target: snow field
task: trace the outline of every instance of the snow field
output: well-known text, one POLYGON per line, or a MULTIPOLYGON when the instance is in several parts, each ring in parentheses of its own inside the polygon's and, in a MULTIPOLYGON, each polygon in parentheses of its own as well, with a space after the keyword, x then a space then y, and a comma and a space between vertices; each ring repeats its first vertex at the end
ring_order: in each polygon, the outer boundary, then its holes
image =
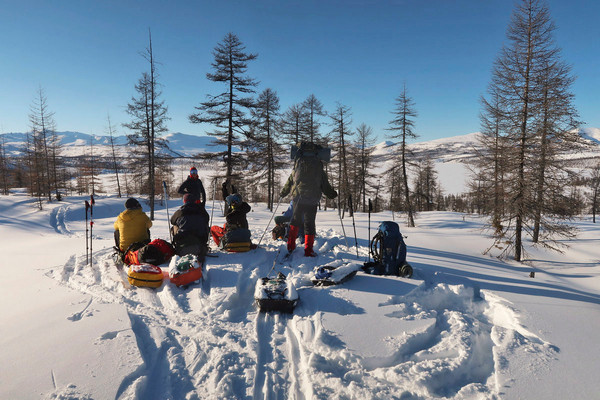
MULTIPOLYGON (((352 280, 335 287, 313 288, 310 279, 315 266, 364 262, 368 256, 368 216, 356 213, 359 259, 351 236, 347 246, 335 211, 318 211, 316 247, 318 258, 304 258, 300 247, 288 261, 276 256, 283 243, 272 241, 268 231, 259 248, 247 253, 231 254, 217 251, 218 258, 208 257, 205 281, 183 290, 166 281, 157 289, 127 287, 112 260, 112 223, 122 208, 123 198, 96 197, 93 266, 86 265, 83 197, 49 205, 43 212, 36 212, 29 197, 0 196, 0 229, 13 240, 14 261, 27 257, 33 267, 22 272, 32 284, 17 290, 3 277, 0 283, 18 306, 2 307, 1 357, 15 361, 13 368, 0 371, 13 383, 0 385, 0 398, 81 398, 206 399, 407 399, 499 399, 533 395, 522 387, 533 377, 553 376, 562 347, 549 340, 548 328, 536 317, 537 309, 523 310, 522 296, 532 295, 539 299, 541 287, 574 301, 595 300, 600 296, 584 291, 594 284, 580 278, 585 258, 592 253, 587 246, 572 249, 580 261, 570 265, 567 274, 542 253, 532 255, 551 266, 537 273, 543 280, 532 281, 525 276, 531 268, 480 255, 480 250, 488 247, 479 218, 450 213, 424 213, 418 216, 419 227, 408 231, 398 220, 408 245, 408 260, 416 271, 413 279, 373 276, 359 272, 352 280), (275 260, 274 274, 282 271, 296 286, 301 299, 293 314, 259 313, 253 305, 255 281, 270 273, 275 260), (21 385, 32 368, 38 375, 48 377, 29 387, 21 385), (40 246, 33 255, 29 247, 19 244, 39 240, 40 246), (40 348, 57 349, 40 358, 40 348), (49 324, 55 328, 53 334, 46 334, 49 324)), ((255 243, 262 235, 271 214, 261 205, 254 205, 249 218, 255 243)), ((165 209, 158 208, 151 237, 168 238, 165 209)), ((395 218, 390 213, 372 215, 370 235, 374 234, 379 221, 395 218)), ((352 220, 344 219, 346 233, 352 232, 352 220)), ((216 210, 214 225, 224 221, 216 210)), ((171 214, 180 202, 169 203, 171 214)), ((593 233, 591 224, 581 226, 593 233)))

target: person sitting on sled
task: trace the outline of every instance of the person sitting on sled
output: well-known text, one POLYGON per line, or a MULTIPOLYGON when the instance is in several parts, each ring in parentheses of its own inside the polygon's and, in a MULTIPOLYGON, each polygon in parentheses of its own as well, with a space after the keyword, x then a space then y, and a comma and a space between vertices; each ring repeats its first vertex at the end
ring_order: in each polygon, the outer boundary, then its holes
POLYGON ((231 178, 227 177, 225 181, 223 182, 222 187, 222 198, 225 203, 224 206, 224 210, 226 210, 228 206, 226 200, 229 195, 237 193, 237 190, 232 181, 231 178))
POLYGON ((172 225, 173 240, 173 244, 178 255, 193 254, 201 256, 205 255, 207 251, 207 247, 209 227, 209 216, 199 198, 192 194, 186 193, 183 197, 183 204, 173 215, 170 221, 172 225))
POLYGON ((177 193, 184 195, 188 192, 198 198, 204 207, 206 200, 206 193, 203 185, 198 175, 198 170, 194 167, 190 168, 190 173, 188 177, 180 186, 177 193))
POLYGON ((294 208, 288 236, 287 248, 290 253, 296 248, 296 241, 299 231, 299 227, 304 220, 305 248, 305 256, 315 257, 317 255, 313 249, 316 230, 315 222, 318 204, 323 193, 330 199, 337 197, 337 193, 328 181, 322 162, 317 155, 321 147, 312 143, 303 143, 295 159, 294 168, 280 194, 282 198, 292 193, 294 208))
POLYGON ((227 196, 226 201, 227 205, 225 211, 226 224, 222 227, 215 225, 211 227, 211 234, 214 241, 218 247, 224 235, 227 233, 240 228, 248 230, 249 226, 246 216, 247 213, 251 211, 249 204, 243 201, 240 195, 238 193, 227 196))
POLYGON ((122 254, 128 249, 131 244, 145 240, 150 241, 150 227, 152 227, 152 222, 146 214, 142 211, 142 207, 138 201, 134 198, 129 198, 125 203, 126 210, 119 214, 114 224, 114 234, 116 246, 122 254))

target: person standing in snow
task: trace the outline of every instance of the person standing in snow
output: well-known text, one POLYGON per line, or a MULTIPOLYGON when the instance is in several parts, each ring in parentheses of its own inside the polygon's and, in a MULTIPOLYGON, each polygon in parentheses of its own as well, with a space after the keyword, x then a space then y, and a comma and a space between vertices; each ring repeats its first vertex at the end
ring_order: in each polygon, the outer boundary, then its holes
POLYGON ((287 248, 290 253, 296 248, 296 241, 300 225, 304 220, 305 248, 305 256, 313 257, 317 255, 313 249, 316 227, 315 222, 318 204, 323 193, 330 199, 337 197, 337 193, 328 181, 322 162, 318 156, 321 147, 313 143, 302 143, 296 155, 293 170, 289 177, 280 194, 282 198, 291 193, 294 205, 287 242, 287 248))
POLYGON ((178 193, 183 195, 189 193, 193 195, 200 200, 201 204, 204 206, 206 202, 206 193, 203 185, 198 175, 198 170, 194 167, 190 168, 190 173, 188 177, 180 186, 178 190, 178 193))
POLYGON ((152 222, 148 216, 143 212, 140 203, 134 198, 129 198, 125 203, 126 210, 119 214, 114 224, 114 235, 116 245, 121 252, 125 252, 131 244, 150 239, 150 227, 152 227, 152 222))
POLYGON ((187 192, 183 197, 183 204, 172 216, 170 221, 172 225, 173 240, 173 244, 178 255, 193 254, 204 256, 207 250, 207 246, 209 229, 209 216, 204 206, 196 196, 187 192))

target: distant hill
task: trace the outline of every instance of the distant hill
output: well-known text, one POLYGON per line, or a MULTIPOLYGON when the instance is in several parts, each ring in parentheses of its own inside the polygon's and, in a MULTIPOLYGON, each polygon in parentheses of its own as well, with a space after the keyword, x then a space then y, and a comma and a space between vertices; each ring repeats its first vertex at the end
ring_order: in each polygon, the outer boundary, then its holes
MULTIPOLYGON (((63 146, 63 155, 72 157, 79 156, 90 153, 90 148, 93 142, 93 151, 95 155, 106 156, 111 155, 110 137, 106 136, 92 135, 79 132, 56 132, 63 146)), ((207 136, 198 136, 179 133, 171 133, 163 136, 168 141, 171 155, 189 157, 202 152, 211 151, 220 151, 224 150, 224 146, 212 146, 214 138, 207 136)), ((21 153, 26 142, 27 133, 8 133, 0 135, 0 137, 4 140, 5 150, 9 155, 15 156, 21 153)), ((114 142, 119 156, 126 154, 128 150, 127 140, 126 136, 114 136, 114 142)))
MULTIPOLYGON (((463 161, 473 157, 480 146, 478 142, 478 132, 468 134, 422 142, 410 143, 410 149, 417 158, 428 156, 433 160, 440 162, 463 161)), ((89 154, 92 141, 94 154, 107 156, 111 154, 110 137, 106 136, 92 135, 79 132, 57 132, 63 146, 63 155, 68 156, 80 156, 84 154, 89 154)), ((171 156, 191 157, 199 153, 225 150, 225 146, 213 146, 214 138, 209 136, 198 136, 176 132, 162 136, 168 140, 171 156)), ((589 142, 591 147, 589 152, 577 152, 576 158, 600 157, 600 128, 585 128, 580 131, 581 136, 589 142)), ((0 136, 0 143, 4 143, 7 154, 12 155, 20 154, 26 142, 26 133, 5 133, 0 136)), ((375 155, 383 157, 393 152, 398 144, 388 141, 376 144, 375 155)), ((114 141, 119 153, 128 151, 127 140, 126 136, 115 136, 114 141)))
MULTIPOLYGON (((443 190, 447 193, 463 193, 466 189, 466 182, 469 178, 469 171, 465 163, 476 155, 480 146, 478 140, 479 132, 451 137, 409 144, 415 158, 420 159, 427 157, 434 161, 443 190)), ((90 145, 93 141, 93 155, 108 157, 112 155, 109 136, 91 135, 79 132, 58 132, 63 148, 63 155, 69 157, 77 157, 90 153, 90 145)), ((168 134, 163 137, 168 140, 170 149, 169 154, 175 157, 192 157, 200 153, 226 150, 223 146, 213 146, 214 137, 191 135, 177 132, 168 134)), ((591 160, 600 160, 600 129, 596 128, 581 129, 580 134, 590 145, 588 150, 573 152, 564 156, 575 161, 588 161, 587 165, 591 165, 591 160)), ((374 154, 378 165, 374 173, 383 174, 395 160, 392 156, 398 145, 394 142, 387 141, 376 144, 374 154)), ((0 143, 4 143, 6 154, 13 156, 20 154, 26 141, 26 133, 8 133, 0 135, 0 143)), ((125 157, 129 151, 126 136, 115 136, 114 140, 118 157, 125 157)), ((289 171, 282 171, 286 177, 289 171)), ((184 169, 188 168, 187 164, 184 169)))

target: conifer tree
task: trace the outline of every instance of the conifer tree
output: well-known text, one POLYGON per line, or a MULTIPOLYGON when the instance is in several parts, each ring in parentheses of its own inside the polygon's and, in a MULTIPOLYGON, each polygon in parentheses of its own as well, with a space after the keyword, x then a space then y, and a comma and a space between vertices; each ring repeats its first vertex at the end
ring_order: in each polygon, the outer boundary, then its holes
POLYGON ((55 190, 57 199, 60 200, 60 196, 58 190, 58 175, 57 170, 58 156, 60 152, 60 143, 56 134, 56 125, 54 119, 54 113, 49 110, 47 99, 44 91, 40 86, 30 112, 29 116, 32 132, 33 155, 35 168, 40 168, 41 170, 35 172, 36 179, 42 180, 36 184, 39 186, 39 196, 48 196, 48 201, 52 202, 52 190, 55 190))
POLYGON ((206 77, 211 81, 225 84, 225 90, 216 95, 207 95, 207 99, 195 108, 197 112, 189 116, 190 122, 199 124, 204 123, 215 125, 215 130, 207 134, 216 137, 215 144, 225 146, 226 151, 207 153, 204 156, 212 160, 224 161, 226 169, 226 178, 231 180, 235 169, 243 165, 244 159, 243 154, 233 152, 234 147, 245 147, 244 139, 248 137, 251 120, 246 114, 254 105, 253 99, 246 96, 255 92, 254 88, 258 83, 246 75, 249 62, 257 58, 257 54, 246 53, 244 45, 234 33, 228 33, 222 42, 218 43, 213 52, 214 58, 212 65, 213 73, 207 73, 206 77))
POLYGON ((300 104, 294 104, 287 109, 283 114, 281 118, 281 133, 285 143, 290 145, 297 144, 302 141, 309 140, 308 133, 309 132, 308 125, 308 116, 305 108, 300 104))
POLYGON ((132 121, 123 125, 133 133, 128 136, 129 143, 135 145, 134 160, 134 166, 145 166, 145 173, 138 171, 138 178, 145 183, 145 192, 149 194, 150 208, 150 219, 154 220, 154 202, 157 189, 155 176, 157 167, 156 152, 158 148, 167 148, 167 142, 158 136, 167 131, 166 122, 169 118, 167 116, 167 108, 163 101, 158 100, 162 93, 159 88, 157 68, 153 53, 151 34, 149 30, 149 45, 142 55, 149 63, 149 72, 144 72, 135 87, 138 97, 132 97, 126 111, 132 117, 132 121))
MULTIPOLYGON (((550 238, 555 235, 571 237, 574 231, 567 225, 554 222, 554 218, 567 210, 559 205, 569 197, 561 188, 566 186, 568 176, 557 156, 567 147, 573 147, 579 141, 573 131, 577 124, 577 114, 572 105, 570 69, 560 60, 560 51, 553 42, 554 25, 550 18, 548 9, 542 0, 521 0, 514 11, 507 31, 508 43, 503 48, 494 65, 490 87, 491 98, 484 103, 485 113, 490 121, 499 120, 501 146, 511 150, 502 155, 502 190, 505 194, 503 222, 494 221, 498 242, 509 243, 505 251, 514 248, 514 259, 520 262, 523 254, 523 235, 528 232, 537 243, 541 231, 545 240, 544 245, 557 249, 557 242, 550 238)), ((487 146, 489 155, 494 152, 488 140, 487 146)))
POLYGON ((403 190, 404 204, 407 214, 407 222, 409 227, 414 227, 415 225, 407 172, 408 159, 410 154, 408 147, 408 141, 418 137, 414 132, 414 120, 417 116, 413 99, 408 95, 405 84, 401 93, 396 100, 395 108, 392 112, 394 118, 390 121, 388 130, 393 133, 389 136, 393 139, 398 139, 400 142, 398 151, 396 155, 399 161, 403 190))
POLYGON ((427 157, 419 161, 414 182, 414 190, 413 194, 415 199, 415 207, 417 211, 432 211, 434 207, 434 200, 438 189, 437 172, 431 158, 427 156, 427 157))
POLYGON ((591 208, 593 223, 596 223, 596 215, 600 207, 600 163, 596 163, 591 170, 591 175, 588 181, 588 186, 590 190, 590 196, 591 208))
POLYGON ((356 151, 355 155, 357 167, 356 181, 358 184, 358 194, 357 199, 361 199, 362 211, 366 213, 368 204, 367 199, 374 187, 372 182, 376 176, 372 171, 375 165, 375 161, 373 156, 374 146, 373 132, 372 128, 363 123, 357 127, 357 138, 354 144, 356 151))
POLYGON ((313 93, 301 104, 306 116, 306 126, 308 139, 313 143, 324 143, 324 139, 320 135, 320 128, 321 124, 318 117, 322 117, 327 115, 322 104, 316 97, 313 93))
POLYGON ((267 196, 267 207, 272 210, 275 197, 275 186, 277 170, 282 168, 283 165, 282 158, 284 150, 278 142, 278 135, 279 123, 278 119, 280 106, 277 94, 274 90, 267 88, 259 95, 256 103, 256 107, 252 110, 253 123, 251 146, 248 152, 249 160, 252 166, 251 173, 258 182, 266 182, 267 196))
POLYGON ((4 195, 9 195, 9 184, 8 182, 10 173, 8 159, 6 153, 5 138, 2 134, 0 144, 0 174, 2 181, 2 191, 4 195))
POLYGON ((338 201, 338 205, 341 210, 344 206, 343 205, 351 191, 350 190, 348 165, 347 148, 350 138, 354 133, 351 128, 352 121, 351 116, 351 111, 350 107, 337 103, 336 110, 330 115, 332 128, 331 134, 335 141, 332 147, 335 151, 335 155, 334 159, 337 163, 338 193, 339 191, 338 201))
POLYGON ((115 173, 117 188, 118 198, 122 197, 121 188, 119 177, 119 163, 118 163, 115 149, 114 138, 113 133, 114 135, 114 130, 109 115, 107 115, 107 119, 108 125, 107 129, 108 131, 110 141, 112 158, 112 165, 115 173))

